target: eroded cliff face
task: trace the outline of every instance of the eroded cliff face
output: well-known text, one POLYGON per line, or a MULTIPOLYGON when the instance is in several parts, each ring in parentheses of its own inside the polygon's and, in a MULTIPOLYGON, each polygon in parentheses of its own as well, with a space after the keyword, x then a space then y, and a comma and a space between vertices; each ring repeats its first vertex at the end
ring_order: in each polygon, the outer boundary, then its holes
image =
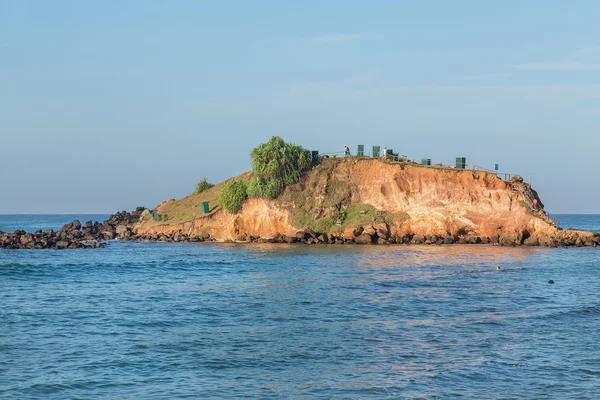
MULTIPOLYGON (((382 162, 378 160, 349 159, 339 162, 325 163, 308 175, 304 185, 317 201, 316 210, 323 209, 323 213, 333 212, 320 204, 332 203, 328 197, 336 195, 327 191, 331 187, 342 187, 339 205, 346 207, 361 204, 369 205, 379 210, 394 214, 404 214, 408 217, 390 225, 391 236, 416 235, 458 236, 473 235, 492 237, 498 235, 514 237, 520 239, 537 235, 550 235, 556 233, 556 226, 544 213, 542 203, 528 185, 521 182, 505 182, 494 174, 480 171, 440 168, 382 162)), ((292 187, 288 191, 292 192, 298 188, 292 187)))
MULTIPOLYGON (((411 241, 414 237, 457 238, 479 237, 486 241, 520 244, 544 244, 548 240, 558 241, 568 233, 559 230, 543 210, 543 204, 529 185, 518 180, 507 182, 488 172, 423 166, 388 162, 376 159, 347 158, 343 159, 327 159, 307 173, 299 184, 289 186, 280 198, 270 201, 255 198, 246 200, 240 213, 233 214, 221 209, 209 215, 174 224, 146 220, 139 224, 136 231, 140 237, 152 238, 158 234, 174 232, 219 240, 248 240, 256 238, 297 237, 307 228, 328 234, 324 241, 340 241, 356 240, 365 233, 385 241, 411 241)), ((157 212, 168 212, 175 204, 166 203, 158 207, 157 212)))

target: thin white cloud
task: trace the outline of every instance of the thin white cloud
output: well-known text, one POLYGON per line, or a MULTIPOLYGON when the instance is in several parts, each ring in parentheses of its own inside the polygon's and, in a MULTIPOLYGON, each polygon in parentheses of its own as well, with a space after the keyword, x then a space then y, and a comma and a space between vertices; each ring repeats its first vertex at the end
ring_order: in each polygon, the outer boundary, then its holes
POLYGON ((521 70, 536 70, 559 71, 583 71, 600 70, 600 64, 596 63, 585 63, 565 61, 550 61, 548 62, 529 63, 516 65, 515 68, 521 70))
POLYGON ((335 33, 337 34, 332 34, 317 36, 310 38, 308 41, 317 44, 331 44, 348 42, 353 41, 360 39, 364 37, 364 35, 352 33, 335 33))

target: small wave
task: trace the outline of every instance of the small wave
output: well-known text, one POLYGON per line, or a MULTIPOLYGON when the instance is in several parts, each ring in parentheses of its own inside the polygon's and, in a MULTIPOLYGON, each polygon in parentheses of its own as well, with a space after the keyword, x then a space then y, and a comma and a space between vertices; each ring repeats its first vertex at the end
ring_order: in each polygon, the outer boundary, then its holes
POLYGON ((600 371, 594 371, 586 369, 582 369, 581 371, 586 374, 589 375, 600 375, 600 371))
POLYGON ((592 306, 588 306, 576 308, 570 310, 562 311, 554 313, 544 316, 544 318, 550 318, 554 319, 559 318, 582 318, 595 317, 600 316, 600 305, 594 305, 592 306))
POLYGON ((461 270, 456 273, 460 274, 473 274, 478 273, 489 272, 479 269, 474 269, 470 270, 461 270))
POLYGON ((20 268, 31 267, 31 265, 27 264, 22 264, 13 262, 3 263, 0 262, 0 268, 20 268))
POLYGON ((578 316, 596 316, 600 315, 600 305, 596 305, 592 306, 588 306, 571 310, 566 312, 562 312, 563 315, 578 316))
POLYGON ((500 326, 505 325, 501 322, 492 320, 484 320, 482 321, 477 321, 473 324, 478 325, 496 325, 500 326))
POLYGON ((584 309, 579 310, 579 313, 583 315, 600 315, 600 305, 595 305, 597 306, 593 306, 582 308, 584 309))
POLYGON ((379 342, 385 342, 385 340, 383 339, 372 337, 365 337, 362 339, 366 341, 379 342))

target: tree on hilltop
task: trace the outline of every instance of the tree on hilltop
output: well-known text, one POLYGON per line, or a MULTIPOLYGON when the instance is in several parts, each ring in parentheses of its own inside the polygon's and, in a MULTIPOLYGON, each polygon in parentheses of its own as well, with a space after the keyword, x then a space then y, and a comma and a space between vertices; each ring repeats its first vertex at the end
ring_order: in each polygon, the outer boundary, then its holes
POLYGON ((298 145, 291 143, 287 143, 280 137, 274 136, 267 142, 259 145, 253 149, 251 153, 253 174, 248 187, 248 194, 253 197, 261 197, 267 199, 273 199, 282 193, 286 186, 297 183, 300 179, 304 170, 312 165, 312 159, 310 151, 298 145))

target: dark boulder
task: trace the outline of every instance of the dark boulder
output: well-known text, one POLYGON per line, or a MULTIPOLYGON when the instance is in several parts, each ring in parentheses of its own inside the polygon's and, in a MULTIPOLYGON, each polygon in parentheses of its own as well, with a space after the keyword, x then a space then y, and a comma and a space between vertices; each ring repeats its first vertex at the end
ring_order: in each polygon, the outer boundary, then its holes
POLYGON ((390 229, 389 225, 385 223, 381 223, 374 226, 374 228, 378 237, 386 240, 389 239, 390 235, 390 229))
POLYGON ((311 238, 316 239, 322 233, 318 233, 310 229, 306 229, 308 230, 305 230, 305 233, 309 235, 311 238))
POLYGON ((557 246, 557 242, 551 237, 540 237, 538 238, 539 244, 540 246, 547 247, 555 247, 557 246))
POLYGON ((296 237, 286 236, 285 237, 285 242, 289 244, 292 244, 298 242, 298 239, 296 237))
POLYGON ((410 243, 413 244, 423 244, 426 240, 425 236, 423 235, 414 235, 411 240, 410 243))
POLYGON ((324 233, 320 235, 317 238, 319 242, 327 244, 328 242, 329 244, 329 238, 327 234, 328 233, 324 233))
POLYGON ((516 237, 512 236, 502 236, 500 239, 500 245, 509 247, 510 246, 514 246, 520 244, 520 242, 516 237))
POLYGON ((523 245, 528 246, 539 246, 539 240, 535 237, 529 237, 523 241, 523 245))
POLYGON ((362 233, 362 234, 354 239, 354 242, 357 244, 372 244, 373 242, 373 237, 367 233, 362 233))
POLYGON ((56 248, 59 249, 65 249, 69 247, 70 243, 67 241, 58 241, 60 242, 56 242, 56 248))

